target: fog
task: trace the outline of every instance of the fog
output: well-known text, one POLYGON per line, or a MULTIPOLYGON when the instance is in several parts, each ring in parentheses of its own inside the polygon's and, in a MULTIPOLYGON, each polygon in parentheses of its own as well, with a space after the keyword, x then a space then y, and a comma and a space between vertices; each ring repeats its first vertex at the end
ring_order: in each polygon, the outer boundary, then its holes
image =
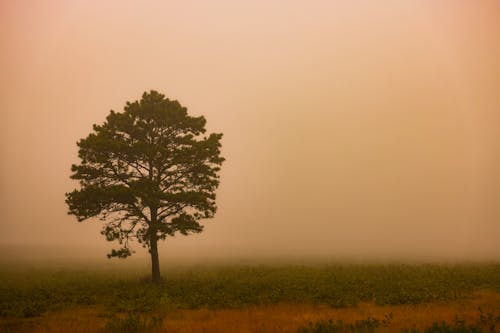
MULTIPOLYGON (((192 115, 205 115, 209 131, 223 132, 222 152, 226 160, 222 168, 216 218, 204 221, 205 229, 200 235, 170 237, 160 245, 160 258, 196 258, 301 257, 482 260, 500 260, 500 2, 493 0, 319 1, 59 1, 40 0, 34 1, 0 1, 0 228, 0 244, 13 256, 20 247, 24 257, 40 255, 39 248, 50 247, 47 256, 95 255, 103 258, 112 245, 102 237, 100 221, 79 222, 67 213, 64 194, 78 185, 69 178, 71 164, 78 162, 76 141, 90 133, 94 123, 102 123, 111 109, 121 111, 126 101, 138 100, 144 91, 155 89, 186 106, 192 115)), ((144 256, 147 251, 135 245, 138 255, 144 256)))

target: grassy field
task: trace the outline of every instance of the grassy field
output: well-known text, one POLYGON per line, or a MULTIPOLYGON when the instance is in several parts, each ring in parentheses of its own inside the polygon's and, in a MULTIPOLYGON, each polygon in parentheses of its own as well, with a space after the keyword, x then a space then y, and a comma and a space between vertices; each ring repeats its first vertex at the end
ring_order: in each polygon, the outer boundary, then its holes
POLYGON ((136 331, 159 332, 335 332, 355 331, 436 332, 493 332, 500 323, 500 264, 487 264, 307 264, 190 266, 168 268, 165 273, 166 279, 159 285, 150 284, 145 269, 114 270, 110 269, 84 269, 62 267, 30 268, 4 265, 0 272, 0 332, 132 332, 136 331))

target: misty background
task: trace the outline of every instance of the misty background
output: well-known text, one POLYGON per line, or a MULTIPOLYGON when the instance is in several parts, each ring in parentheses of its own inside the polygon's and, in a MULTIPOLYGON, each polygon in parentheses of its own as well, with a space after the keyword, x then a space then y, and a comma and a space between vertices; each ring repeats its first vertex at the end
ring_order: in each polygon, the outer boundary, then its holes
MULTIPOLYGON (((191 115, 205 115, 209 132, 223 132, 222 152, 226 160, 222 168, 216 218, 204 221, 205 231, 198 235, 170 238, 160 245, 160 258, 303 256, 375 258, 500 259, 500 3, 494 0, 328 1, 79 1, 0 1, 0 244, 5 256, 22 253, 26 256, 43 255, 42 247, 55 256, 95 255, 103 260, 112 243, 105 242, 99 221, 78 222, 67 214, 64 195, 78 185, 69 178, 71 164, 78 162, 76 141, 89 134, 94 123, 102 123, 110 110, 121 111, 126 101, 138 100, 144 91, 155 89, 185 106, 191 115)), ((136 246, 139 255, 146 255, 146 250, 136 246)))

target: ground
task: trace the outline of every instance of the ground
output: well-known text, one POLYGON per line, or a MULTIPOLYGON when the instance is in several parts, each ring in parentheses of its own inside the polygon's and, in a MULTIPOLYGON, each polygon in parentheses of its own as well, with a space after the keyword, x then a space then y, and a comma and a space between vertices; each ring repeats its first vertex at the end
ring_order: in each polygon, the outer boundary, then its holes
POLYGON ((149 283, 140 272, 90 271, 42 269, 36 270, 4 270, 0 275, 3 282, 0 288, 0 332, 180 332, 300 332, 309 333, 354 331, 381 332, 423 332, 434 324, 445 322, 447 326, 457 329, 448 332, 492 332, 500 327, 500 264, 464 265, 383 265, 336 265, 234 266, 172 269, 169 278, 158 286, 149 283))

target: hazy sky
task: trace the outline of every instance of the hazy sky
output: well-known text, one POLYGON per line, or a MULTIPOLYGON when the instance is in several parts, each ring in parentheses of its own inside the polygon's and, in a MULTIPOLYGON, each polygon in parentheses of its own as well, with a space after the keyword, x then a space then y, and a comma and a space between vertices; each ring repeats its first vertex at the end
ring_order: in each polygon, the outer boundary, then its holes
POLYGON ((219 211, 200 235, 167 240, 160 253, 198 253, 210 251, 235 254, 405 255, 417 257, 500 258, 500 2, 495 0, 291 1, 243 1, 227 0, 205 1, 16 1, 0 0, 0 244, 84 245, 99 248, 108 247, 97 222, 77 223, 75 217, 67 215, 64 194, 78 185, 69 179, 70 165, 78 161, 76 141, 90 133, 92 124, 103 122, 110 109, 121 111, 126 101, 138 100, 145 90, 155 89, 180 102, 194 115, 206 115, 210 131, 224 132, 223 151, 225 158, 218 198, 219 211))

